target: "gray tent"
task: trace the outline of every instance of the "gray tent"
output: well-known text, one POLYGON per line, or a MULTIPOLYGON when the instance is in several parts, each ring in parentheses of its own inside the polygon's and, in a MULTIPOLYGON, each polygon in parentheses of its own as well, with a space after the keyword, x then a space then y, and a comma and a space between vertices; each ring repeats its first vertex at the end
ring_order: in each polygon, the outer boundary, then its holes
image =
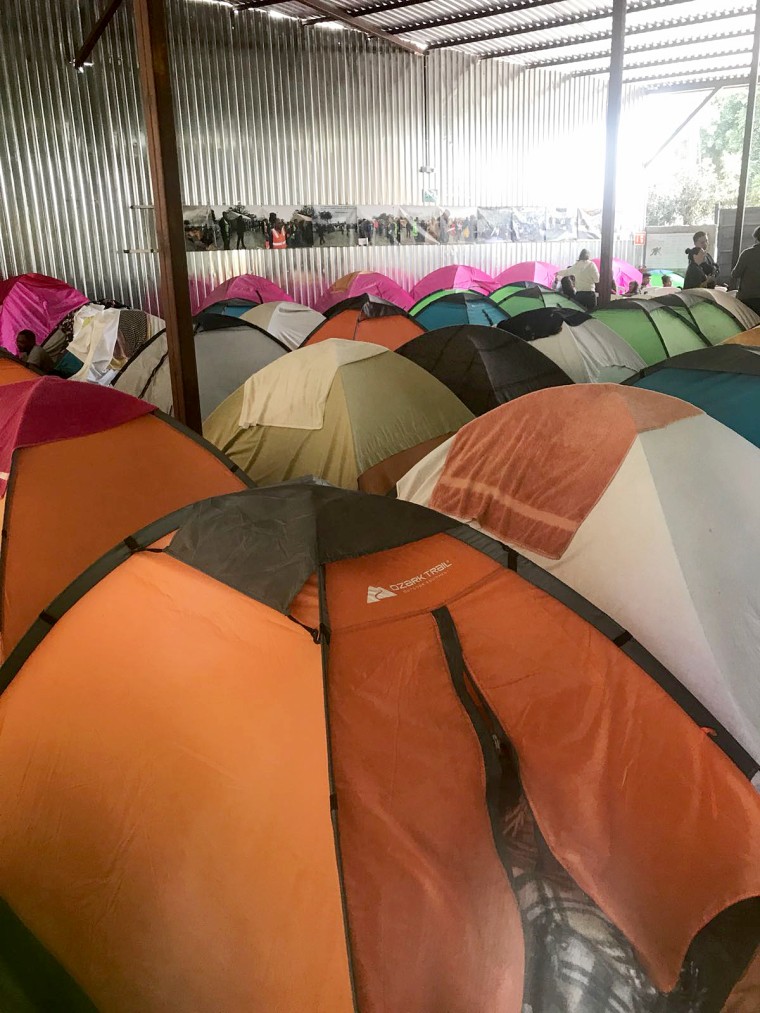
MULTIPOLYGON (((195 344, 202 418, 205 418, 254 373, 288 352, 287 347, 267 332, 239 318, 206 313, 197 316, 195 323, 195 344)), ((165 331, 161 331, 134 354, 114 378, 112 385, 117 389, 149 401, 168 414, 172 414, 173 404, 167 344, 165 331)))

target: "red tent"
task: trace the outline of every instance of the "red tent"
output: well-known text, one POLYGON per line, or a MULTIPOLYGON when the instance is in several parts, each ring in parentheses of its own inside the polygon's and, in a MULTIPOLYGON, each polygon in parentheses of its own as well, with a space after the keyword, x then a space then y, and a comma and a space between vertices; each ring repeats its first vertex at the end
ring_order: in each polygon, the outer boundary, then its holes
POLYGON ((34 273, 19 275, 0 282, 0 346, 16 353, 16 336, 20 330, 27 329, 34 333, 38 343, 44 341, 66 315, 89 301, 86 296, 65 282, 48 276, 34 273))

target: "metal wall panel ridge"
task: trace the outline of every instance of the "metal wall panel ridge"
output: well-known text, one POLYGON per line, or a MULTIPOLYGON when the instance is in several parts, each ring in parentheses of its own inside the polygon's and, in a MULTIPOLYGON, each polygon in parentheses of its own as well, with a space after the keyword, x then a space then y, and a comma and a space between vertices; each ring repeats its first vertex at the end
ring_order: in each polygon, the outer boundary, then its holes
MULTIPOLYGON (((196 0, 168 0, 184 199, 187 204, 420 203, 423 183, 439 190, 441 201, 452 205, 571 204, 572 194, 561 193, 561 165, 557 164, 550 187, 540 171, 542 156, 578 130, 603 124, 605 89, 596 78, 568 78, 549 71, 527 71, 505 62, 479 61, 457 51, 429 54, 428 75, 430 150, 425 149, 424 60, 354 32, 311 27, 261 11, 235 15, 222 5, 196 0), (428 158, 437 171, 429 181, 418 171, 428 158)), ((68 0, 4 0, 0 56, 0 277, 33 270, 67 279, 93 297, 106 296, 149 308, 156 308, 156 259, 152 212, 150 187, 129 5, 121 9, 94 53, 93 65, 78 75, 68 62, 89 27, 96 5, 68 0)), ((232 274, 250 270, 270 277, 305 302, 341 274, 358 269, 378 269, 406 282, 457 258, 495 272, 517 260, 539 258, 565 264, 574 258, 577 243, 462 247, 366 248, 228 252, 188 255, 193 286, 200 293, 232 274)))

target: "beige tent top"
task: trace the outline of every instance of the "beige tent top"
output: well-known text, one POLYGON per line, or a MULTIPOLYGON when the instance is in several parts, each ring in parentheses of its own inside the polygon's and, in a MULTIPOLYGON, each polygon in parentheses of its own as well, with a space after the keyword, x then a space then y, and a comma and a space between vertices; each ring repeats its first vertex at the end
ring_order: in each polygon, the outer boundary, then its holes
POLYGON ((342 487, 384 493, 421 458, 474 417, 452 392, 418 365, 386 349, 361 342, 332 339, 295 351, 264 368, 220 405, 205 422, 204 434, 235 461, 258 484, 267 485, 306 475, 318 476, 342 487))

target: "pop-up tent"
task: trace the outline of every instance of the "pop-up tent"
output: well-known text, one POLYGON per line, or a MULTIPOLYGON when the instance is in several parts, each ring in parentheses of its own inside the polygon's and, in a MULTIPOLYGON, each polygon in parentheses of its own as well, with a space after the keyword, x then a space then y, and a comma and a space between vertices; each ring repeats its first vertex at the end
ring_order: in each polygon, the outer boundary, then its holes
POLYGON ((760 879, 760 798, 715 742, 640 667, 575 612, 507 567, 512 557, 457 522, 408 503, 302 483, 217 498, 132 536, 52 606, 53 629, 41 623, 2 671, 7 689, 0 698, 0 897, 4 899, 3 972, 19 993, 49 999, 24 1008, 61 1010, 61 976, 98 1010, 181 1011, 405 1011, 495 1013, 574 1008, 636 1011, 697 1008, 690 998, 707 994, 718 1011, 757 950, 760 879), (33 944, 48 958, 41 975, 21 957, 33 944))
POLYGON ((527 289, 531 289, 536 288, 545 293, 554 291, 547 286, 538 283, 528 282, 511 282, 496 289, 490 294, 490 298, 497 303, 502 299, 510 295, 522 293, 527 289))
POLYGON ((410 310, 414 300, 404 288, 392 279, 382 273, 370 271, 357 271, 346 275, 334 282, 320 300, 318 306, 322 312, 326 312, 335 305, 349 299, 363 295, 371 295, 393 303, 403 310, 410 310))
POLYGON ((202 300, 199 310, 203 311, 214 307, 214 312, 219 312, 215 304, 226 304, 234 301, 238 304, 237 308, 243 307, 248 308, 252 305, 268 302, 283 301, 293 301, 291 297, 277 285, 266 278, 253 274, 245 274, 228 279, 214 289, 202 300))
POLYGON ((553 362, 525 341, 499 329, 472 325, 467 325, 431 331, 415 339, 398 349, 398 353, 416 363, 447 386, 475 415, 481 415, 507 401, 544 387, 570 383, 571 379, 553 362))
MULTIPOLYGON (((631 281, 634 281, 641 285, 643 280, 642 272, 634 266, 627 262, 613 257, 612 266, 613 280, 618 290, 621 294, 627 291, 631 281)), ((601 263, 599 258, 597 258, 592 261, 601 271, 601 263)))
MULTIPOLYGON (((255 372, 287 353, 288 348, 270 334, 240 318, 222 317, 209 312, 198 315, 195 322, 195 348, 202 419, 206 417, 255 372)), ((170 416, 173 412, 173 399, 166 333, 162 332, 142 347, 114 378, 111 384, 118 390, 146 400, 170 416)))
POLYGON ((596 310, 594 316, 626 340, 647 364, 654 364, 668 357, 692 350, 706 347, 709 343, 689 321, 684 319, 671 307, 662 305, 655 299, 618 299, 608 308, 596 310))
POLYGON ((744 328, 738 317, 727 308, 715 301, 693 294, 694 290, 680 292, 656 296, 656 302, 671 308, 694 326, 709 344, 715 345, 740 333, 744 328))
POLYGON ((497 289, 516 282, 530 283, 537 283, 550 289, 553 288, 556 275, 560 268, 548 263, 539 261, 529 261, 516 264, 507 268, 493 278, 493 288, 497 289))
POLYGON ((500 290, 492 294, 491 298, 510 317, 539 309, 560 307, 577 311, 582 309, 580 304, 558 292, 551 292, 535 286, 518 291, 504 292, 500 290))
POLYGON ((0 387, 0 511, 4 514, 0 569, 2 655, 6 655, 48 603, 90 564, 138 525, 143 525, 170 511, 205 497, 244 488, 248 481, 232 473, 233 465, 187 429, 156 416, 152 406, 108 388, 45 377, 0 387))
POLYGON ((754 519, 760 490, 760 456, 751 445, 691 405, 677 399, 625 386, 579 385, 532 394, 475 421, 425 459, 399 483, 399 495, 471 523, 523 553, 609 615, 651 652, 758 764, 760 760, 760 701, 756 675, 760 638, 757 617, 760 607, 760 531, 754 519))
POLYGON ((644 361, 630 345, 601 321, 581 311, 558 308, 538 310, 523 313, 497 325, 531 344, 554 362, 576 383, 620 382, 636 374, 645 367, 644 361))
POLYGON ((63 281, 35 273, 29 273, 0 281, 0 346, 15 353, 17 333, 26 328, 34 333, 38 343, 43 342, 65 316, 88 301, 86 296, 63 281))
POLYGON ((327 319, 310 334, 303 345, 310 345, 333 338, 362 341, 384 346, 393 350, 425 331, 423 326, 395 304, 375 296, 362 295, 341 302, 328 311, 327 319))
POLYGON ((735 344, 750 347, 756 347, 760 346, 760 327, 756 327, 749 330, 741 332, 734 336, 724 340, 721 344, 735 344))
POLYGON ((410 312, 416 321, 429 330, 468 324, 487 326, 494 326, 509 315, 487 296, 472 292, 454 291, 440 291, 425 297, 415 304, 410 312))
POLYGON ((74 315, 70 341, 66 332, 56 329, 44 343, 44 348, 56 364, 58 373, 76 380, 108 384, 119 369, 155 335, 164 331, 164 321, 141 310, 110 308, 91 303, 80 308, 74 315))
POLYGON ((479 269, 468 265, 451 264, 433 271, 418 281, 411 291, 412 300, 416 303, 428 295, 443 290, 468 291, 487 295, 495 285, 490 275, 479 269))
POLYGON ((718 289, 697 288, 688 290, 689 296, 716 303, 730 313, 744 329, 750 329, 760 325, 760 315, 738 299, 735 292, 728 292, 718 289))
POLYGON ((20 362, 17 358, 4 350, 0 348, 0 386, 16 383, 20 381, 35 379, 39 374, 36 369, 20 362))
POLYGON ((729 344, 680 355, 649 368, 628 382, 637 387, 672 395, 695 405, 760 448, 760 353, 759 349, 729 344))
POLYGON ((325 320, 324 316, 311 308, 292 302, 268 302, 248 309, 241 314, 241 319, 258 327, 291 349, 299 347, 312 332, 325 320))
POLYGON ((344 487, 384 493, 417 461, 474 416, 445 386, 420 367, 379 345, 331 338, 292 352, 255 374, 206 420, 203 433, 259 485, 267 485, 310 474, 344 487))

